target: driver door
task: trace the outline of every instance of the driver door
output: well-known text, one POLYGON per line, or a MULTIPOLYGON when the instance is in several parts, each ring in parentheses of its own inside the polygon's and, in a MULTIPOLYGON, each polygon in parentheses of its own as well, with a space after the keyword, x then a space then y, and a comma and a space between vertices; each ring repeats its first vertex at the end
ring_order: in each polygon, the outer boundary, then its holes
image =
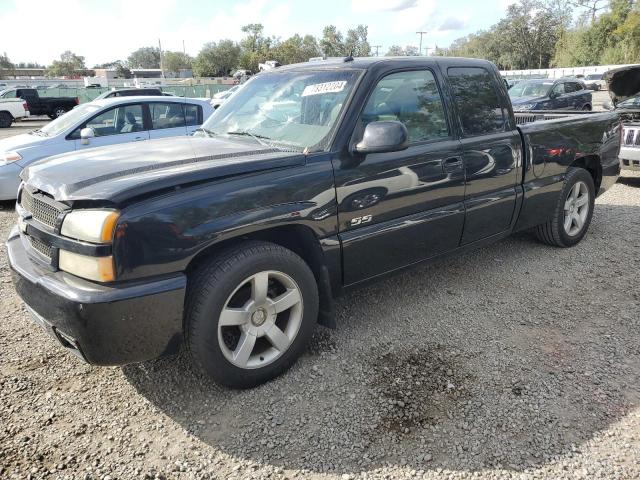
POLYGON ((390 73, 379 80, 361 114, 358 131, 373 121, 400 121, 407 127, 410 145, 406 150, 386 153, 352 154, 350 158, 333 160, 338 206, 339 234, 343 246, 344 282, 349 285, 401 268, 458 247, 463 230, 465 179, 460 143, 454 136, 436 78, 436 74, 430 69, 390 73))
POLYGON ((552 94, 554 97, 552 100, 552 109, 557 110, 562 109, 566 109, 570 108, 569 101, 569 97, 566 93, 565 87, 566 83, 557 83, 552 90, 552 94))
POLYGON ((75 130, 70 136, 74 141, 76 150, 145 140, 149 139, 149 132, 145 125, 143 110, 143 104, 126 104, 108 109, 96 115, 75 130), (95 136, 84 141, 80 138, 80 131, 84 128, 92 128, 94 132, 95 136))

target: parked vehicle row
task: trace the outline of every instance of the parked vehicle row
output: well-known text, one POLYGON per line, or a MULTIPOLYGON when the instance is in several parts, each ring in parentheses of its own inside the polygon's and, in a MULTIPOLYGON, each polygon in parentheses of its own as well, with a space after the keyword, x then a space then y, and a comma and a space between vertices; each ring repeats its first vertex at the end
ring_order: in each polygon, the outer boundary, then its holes
POLYGON ((28 109, 31 115, 46 115, 53 119, 61 116, 72 109, 80 103, 78 97, 41 97, 37 89, 31 88, 17 88, 15 89, 10 89, 0 92, 0 99, 18 98, 23 100, 27 103, 28 109))
POLYGON ((191 135, 214 111, 207 100, 187 99, 176 97, 128 97, 124 96, 98 100, 81 105, 66 114, 42 127, 27 134, 18 135, 0 140, 0 200, 15 199, 19 188, 21 170, 36 161, 66 152, 81 151, 91 148, 175 136, 191 135))
POLYGON ((9 128, 15 120, 19 120, 28 117, 30 114, 27 103, 21 99, 13 98, 7 98, 5 99, 0 97, 0 128, 9 128))
MULTIPOLYGON (((507 90, 494 64, 476 59, 421 57, 353 59, 349 57, 283 67, 257 75, 222 104, 193 137, 179 137, 73 152, 31 164, 23 171, 17 206, 18 226, 8 235, 8 256, 17 290, 38 323, 64 347, 93 365, 116 365, 147 360, 187 347, 194 361, 218 382, 235 387, 252 387, 285 372, 302 352, 317 323, 334 327, 333 297, 421 262, 479 247, 522 230, 533 229, 541 241, 560 248, 578 244, 588 232, 596 197, 613 185, 619 173, 620 121, 616 112, 568 115, 553 121, 539 121, 517 126, 507 90)), ((82 128, 92 128, 95 134, 122 134, 126 120, 143 131, 154 116, 153 103, 171 99, 150 98, 120 105, 108 118, 74 124, 79 149, 83 146, 82 128)))

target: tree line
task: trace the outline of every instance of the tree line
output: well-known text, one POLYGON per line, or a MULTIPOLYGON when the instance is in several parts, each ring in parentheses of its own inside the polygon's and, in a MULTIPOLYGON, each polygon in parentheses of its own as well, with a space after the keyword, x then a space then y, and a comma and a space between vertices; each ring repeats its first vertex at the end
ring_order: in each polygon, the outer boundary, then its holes
POLYGON ((518 3, 509 6, 505 16, 487 30, 479 31, 454 41, 449 48, 437 48, 435 55, 482 58, 490 60, 503 70, 617 64, 640 63, 640 7, 636 0, 522 0, 518 3))
MULTIPOLYGON (((263 24, 249 24, 242 27, 244 37, 238 42, 228 39, 206 43, 195 58, 183 52, 175 51, 162 51, 157 47, 152 46, 139 48, 133 52, 124 60, 116 60, 96 65, 92 68, 115 68, 121 78, 132 78, 131 70, 136 68, 151 69, 163 68, 165 72, 177 73, 183 69, 193 69, 194 76, 201 77, 228 76, 238 69, 245 69, 257 73, 259 64, 269 60, 276 60, 283 64, 303 62, 310 58, 323 55, 332 56, 368 56, 372 53, 368 40, 368 26, 360 25, 347 31, 346 36, 333 25, 325 26, 322 37, 317 38, 312 35, 295 35, 284 40, 274 36, 265 36, 263 24)), ((54 77, 81 75, 86 69, 85 58, 70 51, 66 51, 46 69, 45 75, 54 77)), ((11 74, 11 70, 15 67, 5 55, 0 55, 0 73, 11 74)))

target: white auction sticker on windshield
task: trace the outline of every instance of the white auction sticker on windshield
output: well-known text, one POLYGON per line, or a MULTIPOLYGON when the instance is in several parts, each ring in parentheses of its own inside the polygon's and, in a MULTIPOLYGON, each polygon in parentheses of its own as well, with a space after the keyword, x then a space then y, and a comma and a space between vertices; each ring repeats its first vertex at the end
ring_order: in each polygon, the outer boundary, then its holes
POLYGON ((337 93, 343 91, 347 83, 346 81, 335 81, 333 82, 329 82, 309 85, 303 90, 302 97, 324 94, 329 93, 337 93))

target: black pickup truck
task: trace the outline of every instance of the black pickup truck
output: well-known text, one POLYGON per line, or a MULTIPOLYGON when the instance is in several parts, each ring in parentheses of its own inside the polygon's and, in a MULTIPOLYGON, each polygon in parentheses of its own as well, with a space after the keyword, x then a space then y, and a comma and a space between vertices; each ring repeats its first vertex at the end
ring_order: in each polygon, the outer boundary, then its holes
POLYGON ((37 89, 33 88, 19 88, 6 90, 0 93, 0 98, 21 98, 27 102, 30 115, 46 115, 53 119, 58 117, 69 111, 79 104, 79 99, 76 97, 41 97, 37 89))
POLYGON ((595 198, 615 182, 619 173, 620 121, 615 113, 585 114, 517 126, 506 89, 495 66, 487 61, 449 58, 353 59, 349 57, 289 66, 255 76, 213 114, 194 137, 162 139, 60 155, 25 168, 16 208, 20 220, 6 243, 16 289, 37 321, 66 348, 91 364, 114 365, 145 361, 187 347, 196 363, 217 381, 233 387, 252 387, 285 371, 303 351, 316 324, 334 326, 333 299, 344 292, 421 262, 483 246, 525 229, 534 229, 541 242, 565 248, 581 242, 591 222, 595 198))

